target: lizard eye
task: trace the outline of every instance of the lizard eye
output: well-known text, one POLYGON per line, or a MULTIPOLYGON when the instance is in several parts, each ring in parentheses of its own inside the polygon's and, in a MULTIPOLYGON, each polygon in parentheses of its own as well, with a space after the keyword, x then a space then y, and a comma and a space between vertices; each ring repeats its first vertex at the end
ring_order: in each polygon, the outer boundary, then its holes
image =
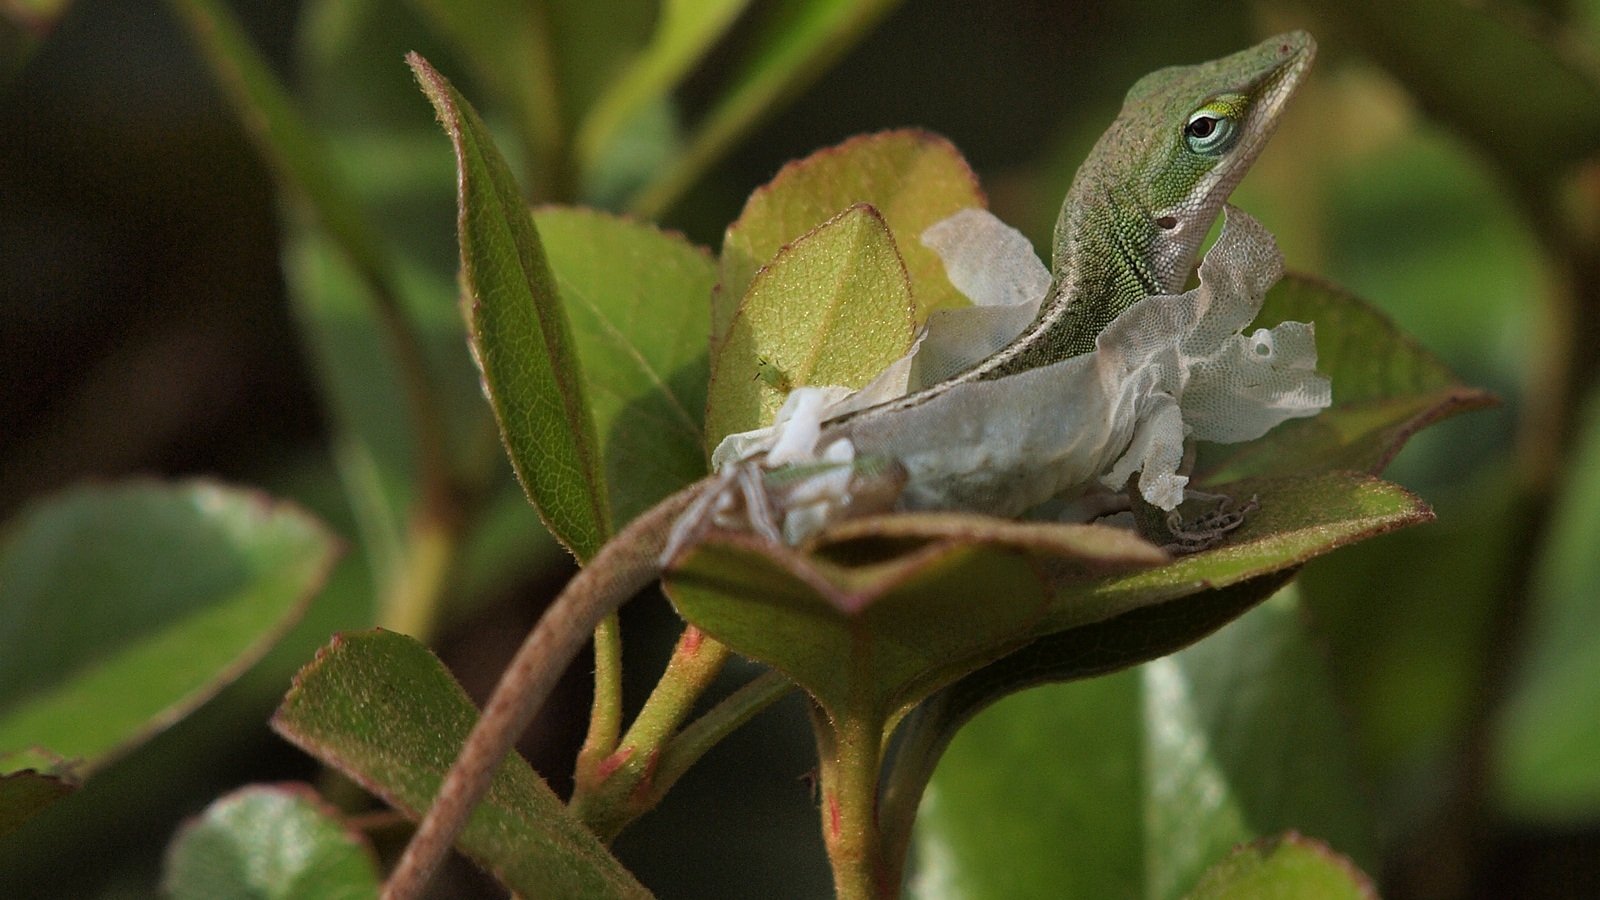
POLYGON ((1196 107, 1186 120, 1183 129, 1183 138, 1189 150, 1197 154, 1212 156, 1220 156, 1232 148, 1240 134, 1239 126, 1249 106, 1249 98, 1242 94, 1224 93, 1212 97, 1196 107))
POLYGON ((1189 148, 1196 153, 1210 155, 1219 155, 1231 147, 1237 135, 1234 119, 1203 108, 1191 115, 1184 128, 1184 137, 1189 148))

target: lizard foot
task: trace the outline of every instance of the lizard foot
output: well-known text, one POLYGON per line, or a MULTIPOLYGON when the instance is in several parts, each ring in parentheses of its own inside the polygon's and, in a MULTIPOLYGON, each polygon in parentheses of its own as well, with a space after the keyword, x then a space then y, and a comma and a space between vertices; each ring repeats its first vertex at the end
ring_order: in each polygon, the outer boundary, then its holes
MULTIPOLYGON (((1254 496, 1244 503, 1236 506, 1234 499, 1225 495, 1199 495, 1197 499, 1217 502, 1213 509, 1191 520, 1185 520, 1178 509, 1169 513, 1166 520, 1167 530, 1173 539, 1162 548, 1176 555, 1184 555, 1209 549, 1221 543, 1227 535, 1242 525, 1249 514, 1259 508, 1258 498, 1254 496)), ((1191 492, 1191 498, 1196 498, 1197 492, 1191 492)))

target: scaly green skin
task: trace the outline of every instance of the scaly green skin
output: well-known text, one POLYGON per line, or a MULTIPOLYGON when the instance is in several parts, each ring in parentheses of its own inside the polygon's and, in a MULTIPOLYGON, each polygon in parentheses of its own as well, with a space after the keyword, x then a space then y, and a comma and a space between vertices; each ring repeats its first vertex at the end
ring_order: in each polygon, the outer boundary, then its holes
POLYGON ((1165 68, 1145 76, 1130 90, 1120 115, 1094 147, 1071 186, 1056 225, 1052 266, 1056 281, 1035 322, 1009 346, 984 363, 974 377, 988 379, 1092 351, 1096 335, 1125 309, 1146 296, 1181 291, 1203 240, 1232 191, 1256 159, 1315 56, 1315 42, 1308 33, 1296 31, 1274 37, 1246 50, 1205 64, 1165 68), (1210 148, 1185 132, 1198 115, 1214 120, 1213 135, 1228 122, 1237 138, 1210 148))
POLYGON ((995 378, 1053 363, 1094 349, 1095 337, 1124 310, 1146 296, 1179 292, 1193 267, 1201 243, 1234 188, 1255 161, 1315 56, 1315 42, 1309 34, 1299 31, 1278 35, 1249 49, 1203 64, 1165 68, 1145 76, 1128 92, 1123 109, 1080 168, 1065 199, 1055 231, 1052 288, 1033 323, 1004 348, 971 369, 901 399, 832 420, 828 428, 846 427, 866 416, 891 413, 921 404, 958 383, 995 378), (1232 129, 1233 140, 1215 148, 1196 147, 1185 131, 1201 114, 1232 129))

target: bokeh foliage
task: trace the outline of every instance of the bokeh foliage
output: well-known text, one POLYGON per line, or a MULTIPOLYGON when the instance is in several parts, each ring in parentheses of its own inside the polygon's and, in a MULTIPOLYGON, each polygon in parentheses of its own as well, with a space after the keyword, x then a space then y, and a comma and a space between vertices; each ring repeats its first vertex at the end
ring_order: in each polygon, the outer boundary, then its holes
MULTIPOLYGON (((511 481, 467 354, 457 300, 452 174, 444 142, 400 59, 417 49, 455 77, 486 112, 530 197, 648 213, 689 234, 685 242, 632 220, 548 210, 538 222, 562 293, 610 296, 572 246, 653 247, 678 255, 684 297, 711 278, 690 243, 717 248, 748 194, 785 162, 859 132, 909 124, 945 134, 973 163, 998 214, 1043 242, 1069 176, 1135 76, 1161 65, 1219 55, 1283 27, 1310 27, 1324 46, 1316 75, 1236 199, 1277 233, 1293 269, 1319 275, 1378 305, 1467 383, 1496 389, 1502 410, 1456 419, 1418 437, 1389 474, 1433 503, 1441 520, 1311 563, 1298 590, 1181 654, 1129 673, 1028 693, 989 710, 958 738, 935 780, 921 879, 971 877, 943 816, 981 822, 1003 796, 1065 796, 1027 837, 1003 843, 1017 878, 1087 829, 1102 829, 1101 868, 1082 868, 1082 895, 1138 877, 1142 896, 1171 896, 1237 841, 1298 828, 1352 858, 1398 896, 1496 895, 1486 864, 1531 839, 1593 848, 1600 805, 1593 612, 1600 589, 1589 533, 1600 512, 1594 484, 1596 325, 1599 319, 1600 11, 1594 3, 1268 3, 1207 8, 998 3, 978 14, 965 4, 729 3, 550 3, 546 32, 513 26, 520 3, 308 2, 288 21, 250 5, 173 0, 226 89, 267 112, 275 190, 285 296, 260 316, 292 311, 327 432, 288 434, 267 454, 234 445, 218 457, 200 440, 175 460, 149 448, 124 456, 46 434, 66 422, 96 435, 126 411, 119 365, 89 366, 72 379, 45 367, 58 391, 7 404, 0 470, 84 475, 147 467, 235 474, 318 510, 351 548, 307 618, 266 660, 197 714, 116 763, 0 846, 0 885, 71 897, 154 881, 158 845, 228 785, 278 777, 289 763, 259 730, 271 702, 330 631, 382 622, 420 635, 447 635, 559 558, 511 481), (1212 826, 1166 820, 1153 777, 1206 778, 1222 798, 1212 826), (1293 763, 1332 760, 1313 777, 1250 761, 1266 744, 1236 745, 1288 707, 1307 714, 1308 732, 1278 736, 1293 763), (1321 777, 1352 787, 1371 808, 1306 813, 1283 784, 1316 787, 1321 777), (1148 864, 1166 828, 1215 841, 1174 869, 1148 864), (1163 722, 1207 746, 1199 758, 1177 758, 1163 722), (64 871, 56 861, 89 845, 107 864, 64 871), (1240 696, 1250 679, 1275 683, 1276 696, 1240 696), (1229 653, 1248 634, 1266 643, 1229 653)), ((27 154, 53 152, 50 165, 88 172, 94 163, 43 132, 78 133, 126 72, 73 62, 142 37, 149 54, 182 57, 191 46, 160 10, 81 0, 49 33, 54 4, 29 4, 6 51, 4 115, 8 181, 28 177, 27 154)), ((704 893, 724 876, 731 896, 823 884, 812 812, 800 787, 770 789, 773 815, 791 821, 725 844, 714 823, 717 791, 773 782, 765 756, 708 758, 725 777, 690 782, 626 836, 622 857, 647 885, 704 893), (683 849, 688 820, 708 840, 683 849)), ((238 140, 186 145, 157 91, 129 102, 98 147, 115 179, 203 208, 159 178, 167 166, 206 168, 214 151, 245 158, 238 140)), ((1 313, 31 340, 84 333, 102 301, 56 304, 66 324, 29 318, 21 306, 89 289, 24 255, 1 313)), ((609 417, 696 407, 695 377, 612 383, 609 417)), ((626 519, 645 501, 626 447, 596 434, 612 515, 626 519)), ((197 64, 168 71, 125 63, 225 121, 197 64)), ((17 235, 52 201, 30 186, 4 222, 17 235)), ((679 480, 691 475, 696 436, 685 427, 680 455, 650 460, 679 480)), ((0 479, 8 507, 57 478, 0 479)), ((703 372, 707 359, 651 359, 647 372, 703 372)), ((7 778, 5 795, 34 803, 51 792, 7 778)), ((103 343, 140 347, 157 330, 114 332, 103 343)), ((575 322, 573 342, 598 344, 606 332, 575 322)), ((1532 866, 1517 885, 1534 894, 1550 875, 1532 866)), ((205 414, 190 411, 177 429, 205 434, 205 414)), ((223 270, 231 261, 214 246, 197 264, 223 270)), ((1248 861, 1203 883, 1250 878, 1248 861)), ((258 279, 275 280, 269 254, 257 254, 258 279)))

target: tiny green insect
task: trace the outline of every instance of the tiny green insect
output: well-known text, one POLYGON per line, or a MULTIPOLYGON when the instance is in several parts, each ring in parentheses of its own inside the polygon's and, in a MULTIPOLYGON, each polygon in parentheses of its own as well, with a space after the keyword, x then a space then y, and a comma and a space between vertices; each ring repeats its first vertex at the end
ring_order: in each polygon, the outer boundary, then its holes
POLYGON ((755 380, 759 380, 764 384, 775 390, 786 394, 793 389, 793 385, 788 375, 774 363, 764 357, 757 356, 755 380))

